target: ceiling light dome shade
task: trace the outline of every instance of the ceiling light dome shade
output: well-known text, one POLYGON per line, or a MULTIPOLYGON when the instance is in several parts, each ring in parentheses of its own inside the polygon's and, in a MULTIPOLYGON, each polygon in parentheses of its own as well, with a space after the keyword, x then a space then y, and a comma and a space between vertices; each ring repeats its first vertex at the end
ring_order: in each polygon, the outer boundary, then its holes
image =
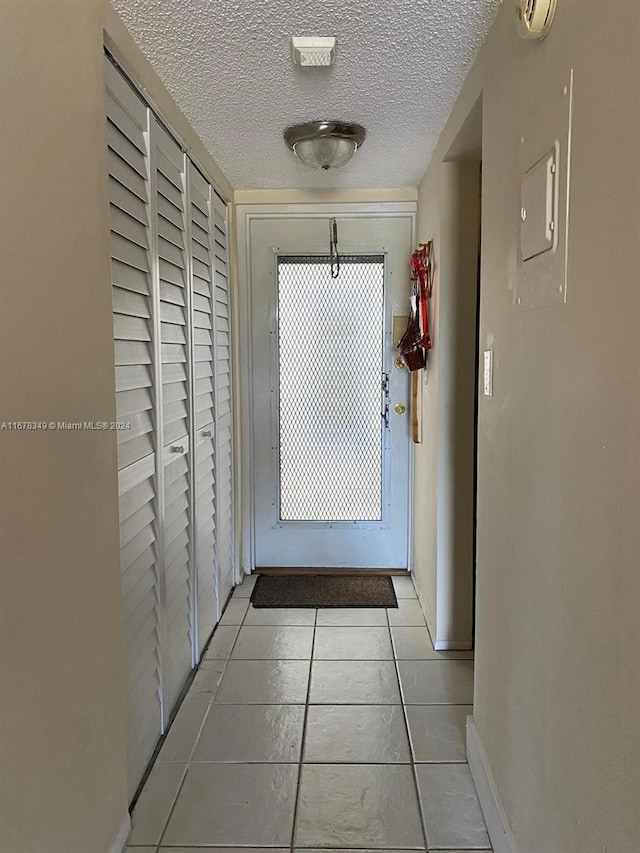
POLYGON ((307 123, 288 128, 284 133, 285 142, 302 162, 309 167, 327 170, 345 165, 364 142, 366 131, 362 126, 356 124, 325 121, 307 123))

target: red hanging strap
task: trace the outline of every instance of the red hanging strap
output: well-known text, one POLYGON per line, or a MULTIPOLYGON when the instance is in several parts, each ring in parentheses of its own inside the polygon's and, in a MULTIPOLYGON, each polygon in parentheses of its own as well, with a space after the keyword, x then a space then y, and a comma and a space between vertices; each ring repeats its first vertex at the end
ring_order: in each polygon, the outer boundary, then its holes
POLYGON ((417 296, 419 306, 422 336, 420 345, 427 350, 432 349, 432 343, 429 331, 428 314, 428 300, 431 296, 432 286, 431 241, 427 244, 420 244, 420 248, 411 255, 411 264, 414 280, 418 281, 417 296))
POLYGON ((432 343, 429 332, 428 313, 428 302, 426 281, 424 273, 419 273, 419 280, 420 288, 419 295, 420 311, 421 315, 422 343, 423 348, 428 350, 432 348, 432 343))

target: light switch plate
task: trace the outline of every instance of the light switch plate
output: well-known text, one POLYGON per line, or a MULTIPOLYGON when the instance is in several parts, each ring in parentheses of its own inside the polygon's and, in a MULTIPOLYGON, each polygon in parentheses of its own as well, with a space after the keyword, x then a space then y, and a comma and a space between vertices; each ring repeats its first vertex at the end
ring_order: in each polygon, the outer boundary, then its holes
POLYGON ((493 396, 493 350, 489 349, 484 352, 483 389, 484 396, 490 397, 493 396))

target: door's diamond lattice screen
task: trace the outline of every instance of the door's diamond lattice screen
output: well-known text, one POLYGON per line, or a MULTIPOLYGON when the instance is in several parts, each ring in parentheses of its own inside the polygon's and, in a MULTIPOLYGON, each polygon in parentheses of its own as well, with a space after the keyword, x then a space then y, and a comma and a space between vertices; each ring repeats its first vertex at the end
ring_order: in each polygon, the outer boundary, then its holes
POLYGON ((339 278, 331 279, 328 256, 279 256, 278 261, 278 327, 280 520, 285 521, 382 521, 383 429, 381 414, 381 381, 383 361, 384 256, 342 256, 339 278))

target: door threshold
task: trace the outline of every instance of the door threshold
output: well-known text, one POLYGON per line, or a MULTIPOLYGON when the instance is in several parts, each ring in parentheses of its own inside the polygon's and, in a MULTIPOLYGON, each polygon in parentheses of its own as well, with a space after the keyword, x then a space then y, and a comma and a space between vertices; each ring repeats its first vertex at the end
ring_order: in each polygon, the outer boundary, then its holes
POLYGON ((277 575, 349 575, 353 574, 372 575, 403 576, 409 574, 408 569, 357 568, 306 567, 256 567, 252 574, 277 575))

